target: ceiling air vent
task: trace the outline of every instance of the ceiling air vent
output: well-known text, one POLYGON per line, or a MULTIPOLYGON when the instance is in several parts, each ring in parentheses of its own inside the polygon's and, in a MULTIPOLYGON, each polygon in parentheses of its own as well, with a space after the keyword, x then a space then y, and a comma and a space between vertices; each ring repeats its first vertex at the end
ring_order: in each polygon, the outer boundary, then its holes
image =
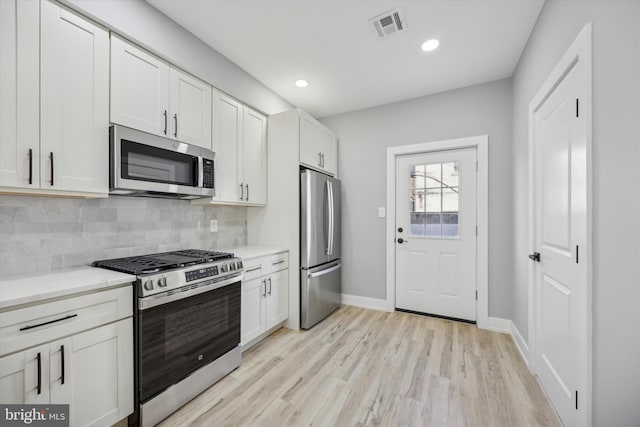
POLYGON ((399 9, 395 9, 382 14, 370 19, 369 22, 371 23, 378 38, 383 38, 406 30, 407 28, 406 22, 401 10, 399 9))

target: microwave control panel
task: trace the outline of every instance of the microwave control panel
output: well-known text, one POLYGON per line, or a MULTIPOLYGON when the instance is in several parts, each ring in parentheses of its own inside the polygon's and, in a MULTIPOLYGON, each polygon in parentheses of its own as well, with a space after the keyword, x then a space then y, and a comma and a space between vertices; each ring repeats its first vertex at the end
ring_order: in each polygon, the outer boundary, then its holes
POLYGON ((203 159, 203 188, 214 188, 214 164, 213 160, 203 159))

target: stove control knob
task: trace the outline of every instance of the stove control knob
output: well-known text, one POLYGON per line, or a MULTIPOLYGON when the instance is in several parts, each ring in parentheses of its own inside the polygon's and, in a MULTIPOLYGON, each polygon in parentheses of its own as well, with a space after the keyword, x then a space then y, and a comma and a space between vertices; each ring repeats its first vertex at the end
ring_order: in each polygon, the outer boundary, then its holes
POLYGON ((166 287, 167 285, 167 279, 165 277, 161 277, 158 281, 157 283, 159 287, 166 287))
POLYGON ((227 264, 222 264, 224 265, 221 265, 220 269, 221 273, 224 273, 229 271, 229 268, 227 264))
POLYGON ((236 264, 232 262, 232 263, 229 264, 230 270, 236 270, 236 264))
POLYGON ((243 264, 242 261, 238 261, 237 263, 237 267, 238 269, 242 269, 243 268, 243 264))
POLYGON ((143 286, 145 290, 149 290, 150 291, 154 289, 154 285, 152 280, 150 279, 149 279, 144 282, 143 286))

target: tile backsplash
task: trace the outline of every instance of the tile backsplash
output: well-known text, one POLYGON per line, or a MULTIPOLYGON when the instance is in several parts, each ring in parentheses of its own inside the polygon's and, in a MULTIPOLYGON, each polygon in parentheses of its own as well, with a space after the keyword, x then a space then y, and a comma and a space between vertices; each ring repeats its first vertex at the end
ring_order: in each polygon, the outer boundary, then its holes
POLYGON ((213 249, 247 244, 246 208, 225 206, 193 206, 188 201, 114 196, 104 199, 79 199, 0 195, 0 277, 14 274, 43 272, 65 268, 87 265, 96 260, 191 248, 213 249), (218 232, 210 233, 210 222, 213 218, 218 221, 218 232))

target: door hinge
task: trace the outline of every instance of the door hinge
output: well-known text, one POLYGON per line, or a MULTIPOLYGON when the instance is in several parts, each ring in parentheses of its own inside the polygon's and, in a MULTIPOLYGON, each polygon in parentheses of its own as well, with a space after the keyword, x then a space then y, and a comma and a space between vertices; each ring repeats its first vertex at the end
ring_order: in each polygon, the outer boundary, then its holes
POLYGON ((576 263, 579 263, 579 247, 580 246, 576 245, 576 263))
POLYGON ((575 409, 578 410, 578 392, 576 389, 575 394, 575 409))
POLYGON ((475 227, 475 233, 477 237, 478 235, 478 226, 475 227))
POLYGON ((478 299, 478 292, 476 289, 475 294, 475 298, 477 302, 478 299))
POLYGON ((579 117, 579 99, 576 99, 576 117, 579 117))

